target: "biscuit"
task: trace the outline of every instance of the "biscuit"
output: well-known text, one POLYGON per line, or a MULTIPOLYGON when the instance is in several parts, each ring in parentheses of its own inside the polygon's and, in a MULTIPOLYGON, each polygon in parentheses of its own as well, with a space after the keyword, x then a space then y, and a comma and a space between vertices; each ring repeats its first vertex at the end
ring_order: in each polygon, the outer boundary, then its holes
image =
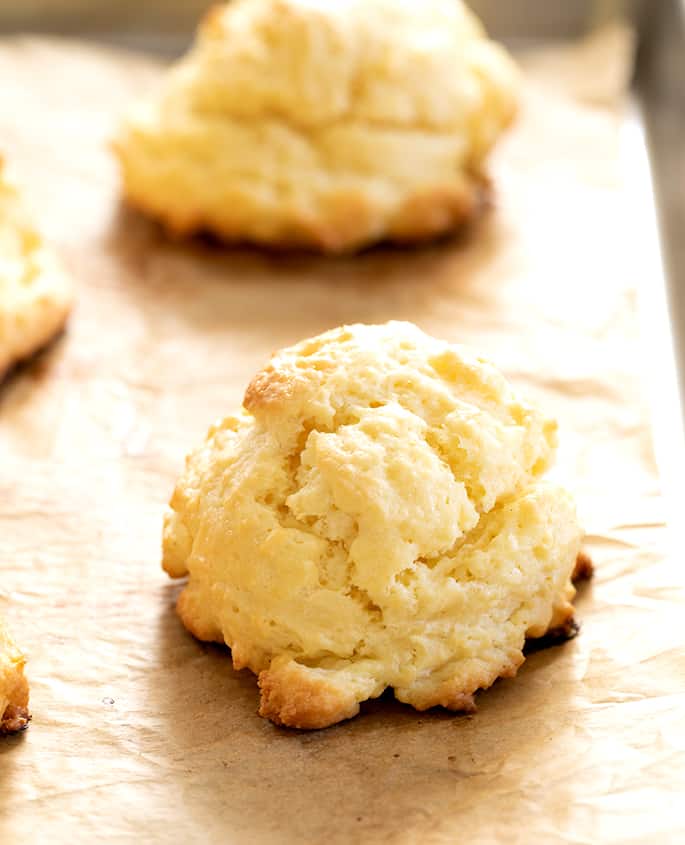
POLYGON ((438 705, 455 710, 473 710, 475 692, 517 672, 526 639, 564 628, 573 616, 571 580, 582 536, 569 493, 542 479, 556 448, 556 423, 520 398, 495 367, 461 347, 431 338, 408 322, 340 327, 279 352, 248 386, 242 411, 214 425, 202 446, 189 457, 165 518, 162 565, 172 577, 190 576, 177 604, 184 625, 199 638, 227 643, 236 669, 247 667, 259 676, 262 715, 281 725, 319 729, 355 715, 361 702, 391 687, 397 698, 421 710, 438 705))
POLYGON ((62 330, 72 305, 73 294, 71 284, 52 251, 46 245, 25 211, 16 190, 4 178, 2 161, 0 158, 0 379, 12 365, 30 356, 41 348, 62 330))
POLYGON ((236 0, 213 8, 200 27, 195 45, 165 79, 157 96, 131 113, 114 144, 121 166, 124 193, 130 203, 162 221, 173 233, 186 234, 205 229, 227 242, 246 241, 281 247, 306 247, 328 252, 355 250, 377 241, 417 242, 457 228, 479 208, 488 185, 484 165, 487 154, 515 113, 518 73, 505 51, 487 38, 477 18, 458 0, 344 0, 236 0))
POLYGON ((28 708, 29 689, 24 673, 25 659, 12 640, 1 618, 0 621, 0 735, 19 731, 26 727, 30 719, 28 708))

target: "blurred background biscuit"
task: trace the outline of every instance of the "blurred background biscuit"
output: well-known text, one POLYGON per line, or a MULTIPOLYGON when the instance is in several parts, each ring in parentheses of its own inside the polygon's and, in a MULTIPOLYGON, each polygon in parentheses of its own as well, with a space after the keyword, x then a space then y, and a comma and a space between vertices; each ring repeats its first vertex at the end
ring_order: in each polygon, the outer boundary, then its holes
POLYGON ((14 364, 30 356, 40 349, 62 330, 72 306, 73 295, 71 283, 51 250, 45 243, 22 205, 17 191, 6 179, 0 158, 0 378, 14 364))
POLYGON ((485 156, 515 114, 518 74, 505 51, 487 38, 477 18, 458 0, 348 0, 336 3, 307 0, 238 0, 215 8, 205 17, 192 50, 168 75, 157 97, 134 110, 115 143, 127 199, 181 235, 204 229, 227 241, 248 241, 284 247, 308 247, 332 252, 353 250, 383 239, 414 243, 450 231, 472 216, 481 204, 487 184, 484 168, 485 156))

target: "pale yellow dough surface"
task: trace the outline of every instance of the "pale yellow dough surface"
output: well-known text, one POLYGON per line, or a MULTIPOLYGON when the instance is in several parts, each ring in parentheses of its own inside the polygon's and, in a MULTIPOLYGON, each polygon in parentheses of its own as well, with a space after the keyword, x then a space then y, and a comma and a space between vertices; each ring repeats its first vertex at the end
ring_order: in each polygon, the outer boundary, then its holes
POLYGON ((227 642, 236 667, 259 673, 261 713, 278 723, 305 728, 322 727, 356 714, 360 702, 392 686, 397 698, 420 709, 438 705, 460 710, 473 708, 473 692, 515 672, 522 661, 524 640, 566 623, 572 616, 570 577, 582 538, 571 498, 563 489, 539 480, 554 456, 557 424, 523 401, 494 367, 462 348, 429 337, 410 323, 342 327, 279 352, 248 386, 242 411, 214 425, 203 445, 191 455, 171 500, 164 531, 164 567, 173 577, 191 576, 178 602, 184 624, 199 638, 227 642))
POLYGON ((28 721, 28 701, 29 691, 28 684, 24 675, 24 657, 12 640, 1 618, 0 619, 0 736, 7 733, 13 733, 25 727, 28 721))
POLYGON ((415 241, 435 236, 462 224, 483 201, 485 156, 515 113, 518 75, 506 52, 487 38, 475 16, 457 0, 236 0, 213 8, 199 29, 196 43, 187 56, 171 70, 157 95, 134 110, 115 142, 127 198, 180 234, 206 229, 229 241, 250 241, 279 246, 306 246, 328 251, 352 250, 382 239, 415 241))
POLYGON ((46 245, 24 208, 16 189, 6 180, 0 158, 0 379, 11 366, 37 351, 62 329, 72 305, 73 294, 71 283, 51 249, 46 245))

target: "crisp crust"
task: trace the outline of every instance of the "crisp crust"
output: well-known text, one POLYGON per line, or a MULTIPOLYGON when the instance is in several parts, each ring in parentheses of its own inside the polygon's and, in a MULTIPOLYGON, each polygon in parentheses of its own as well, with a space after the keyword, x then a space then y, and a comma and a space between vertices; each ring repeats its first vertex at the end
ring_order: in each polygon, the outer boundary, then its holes
POLYGON ((27 727, 30 717, 28 709, 29 697, 29 687, 24 672, 25 659, 12 640, 1 619, 0 621, 0 735, 14 733, 27 727))
MULTIPOLYGON (((190 590, 184 589, 179 596, 176 605, 177 612, 186 628, 198 639, 209 642, 223 642, 223 638, 219 629, 214 625, 203 619, 202 615, 198 607, 190 590)), ((234 666, 237 670, 244 667, 236 665, 234 659, 234 666)))
POLYGON ((581 627, 575 618, 575 610, 572 603, 576 593, 575 585, 591 579, 594 573, 594 565, 589 555, 581 549, 577 555, 573 570, 565 590, 554 609, 553 614, 547 629, 528 632, 529 641, 526 648, 526 652, 540 650, 551 645, 555 645, 577 637, 581 627))
POLYGON ((270 668, 259 673, 258 682, 261 695, 259 715, 270 720, 278 725, 302 729, 317 729, 324 728, 353 717, 359 712, 359 704, 353 692, 336 685, 329 680, 315 675, 294 661, 284 661, 275 661, 270 668))
POLYGON ((41 236, 28 218, 15 189, 5 181, 0 159, 0 380, 16 364, 34 355, 63 330, 73 302, 72 285, 52 251, 44 244, 41 236))
POLYGON ((519 667, 524 661, 523 652, 513 649, 508 656, 501 664, 492 666, 480 665, 470 672, 468 678, 449 678, 439 684, 425 687, 418 686, 408 691, 395 691, 398 699, 409 704, 419 711, 424 711, 438 706, 455 712, 468 713, 475 713, 477 709, 475 697, 476 692, 487 689, 500 678, 512 678, 516 676, 519 667))
POLYGON ((526 637, 533 638, 545 636, 551 630, 563 630, 567 624, 571 623, 574 617, 574 608, 572 602, 575 596, 576 591, 570 576, 562 592, 558 595, 553 608, 552 616, 547 625, 528 629, 526 637))
POLYGON ((574 584, 591 579, 594 574, 594 563, 588 554, 581 550, 578 554, 571 579, 574 584))
POLYGON ((27 707, 23 706, 10 704, 6 708, 4 713, 0 719, 0 735, 10 734, 19 732, 23 730, 27 727, 31 717, 30 716, 27 707))
POLYGON ((429 337, 410 324, 392 323, 381 326, 345 326, 278 352, 247 387, 243 412, 212 427, 205 443, 191 456, 171 498, 164 529, 164 567, 173 577, 190 576, 177 607, 185 626, 201 639, 224 641, 231 649, 235 669, 248 668, 259 676, 262 715, 283 726, 320 728, 355 715, 361 702, 392 687, 397 698, 421 710, 437 706, 472 712, 475 692, 516 673, 524 658, 525 640, 572 630, 574 587, 569 578, 578 564, 581 533, 569 494, 540 478, 551 462, 556 444, 556 423, 525 403, 491 365, 460 348, 429 337))
POLYGON ((112 145, 120 161, 125 198, 130 204, 159 220, 172 235, 181 236, 206 231, 229 243, 250 242, 277 248, 303 248, 332 253, 351 251, 382 240, 408 244, 434 238, 458 228, 477 214, 487 193, 486 156, 516 113, 517 72, 503 49, 488 40, 476 20, 459 0, 428 0, 426 4, 395 3, 390 0, 355 0, 344 5, 287 0, 243 0, 213 8, 202 23, 193 50, 170 72, 157 99, 135 109, 112 145))
POLYGON ((268 365, 259 372, 250 382, 246 390, 243 401, 243 405, 246 410, 253 413, 258 409, 285 402, 294 395, 298 381, 296 374, 288 371, 282 371, 272 365, 268 365))

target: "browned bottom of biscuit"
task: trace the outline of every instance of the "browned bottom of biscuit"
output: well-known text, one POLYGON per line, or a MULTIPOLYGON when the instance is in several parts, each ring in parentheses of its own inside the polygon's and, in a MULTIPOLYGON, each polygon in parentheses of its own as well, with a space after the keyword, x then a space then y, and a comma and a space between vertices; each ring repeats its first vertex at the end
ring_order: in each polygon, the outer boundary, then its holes
MULTIPOLYGON (((527 639, 524 651, 526 655, 551 647, 556 646, 576 637, 580 631, 580 626, 572 614, 572 608, 569 604, 570 615, 558 624, 553 624, 543 635, 527 639)), ((591 579, 594 572, 594 564, 587 553, 580 551, 577 556, 574 568, 570 578, 574 585, 591 579)))
POLYGON ((527 639, 524 648, 524 654, 527 656, 533 653, 549 648, 560 645, 577 636, 580 631, 580 625, 572 616, 561 625, 549 629, 543 636, 534 638, 527 639))
POLYGON ((258 679, 261 696, 259 715, 278 725, 302 729, 320 729, 353 717, 359 712, 359 703, 353 692, 321 678, 293 661, 275 660, 269 669, 261 672, 258 679))
POLYGON ((28 727, 31 717, 27 708, 25 707, 10 704, 6 709, 0 720, 0 735, 15 733, 23 730, 28 727))
POLYGON ((335 255, 356 253, 377 245, 414 246, 462 231, 479 218, 492 201, 492 185, 485 173, 473 172, 453 184, 437 186, 410 195, 390 219, 380 222, 384 214, 362 195, 355 194, 335 195, 326 202, 320 216, 293 213, 270 231, 261 233, 246 231, 244 221, 226 216, 207 215, 200 210, 192 211, 189 205, 177 209, 161 208, 147 196, 132 190, 130 185, 125 185, 125 200, 128 206, 156 220, 171 239, 180 239, 196 236, 207 236, 229 246, 254 245, 277 252, 303 251, 335 255))
MULTIPOLYGON (((299 664, 294 660, 282 656, 274 660, 268 668, 257 674, 261 697, 259 714, 280 726, 309 730, 324 728, 353 717, 358 713, 360 702, 369 698, 369 691, 349 688, 331 675, 327 675, 299 664)), ((473 713, 476 709, 475 694, 480 690, 489 688, 498 678, 510 678, 516 675, 525 655, 563 643, 578 635, 580 628, 573 615, 573 607, 567 599, 558 606, 552 620, 552 626, 546 631, 540 630, 541 636, 530 637, 526 642, 523 654, 515 650, 499 668, 471 678, 468 686, 447 681, 436 689, 427 690, 424 695, 421 690, 395 691, 396 697, 420 711, 440 706, 462 713, 473 713)), ((191 595, 186 588, 178 599, 178 611, 186 626, 194 635, 204 640, 223 640, 220 631, 196 626, 191 595)), ((581 551, 577 557, 572 576, 574 582, 589 579, 593 572, 593 564, 588 555, 581 551)), ((239 645, 235 643, 233 651, 233 662, 236 669, 248 666, 249 662, 239 645)), ((569 592, 573 595, 573 588, 569 585, 569 592)))
POLYGON ((574 569, 571 576, 571 579, 574 584, 591 579, 594 573, 594 565, 591 559, 587 553, 580 551, 577 557, 574 569))

